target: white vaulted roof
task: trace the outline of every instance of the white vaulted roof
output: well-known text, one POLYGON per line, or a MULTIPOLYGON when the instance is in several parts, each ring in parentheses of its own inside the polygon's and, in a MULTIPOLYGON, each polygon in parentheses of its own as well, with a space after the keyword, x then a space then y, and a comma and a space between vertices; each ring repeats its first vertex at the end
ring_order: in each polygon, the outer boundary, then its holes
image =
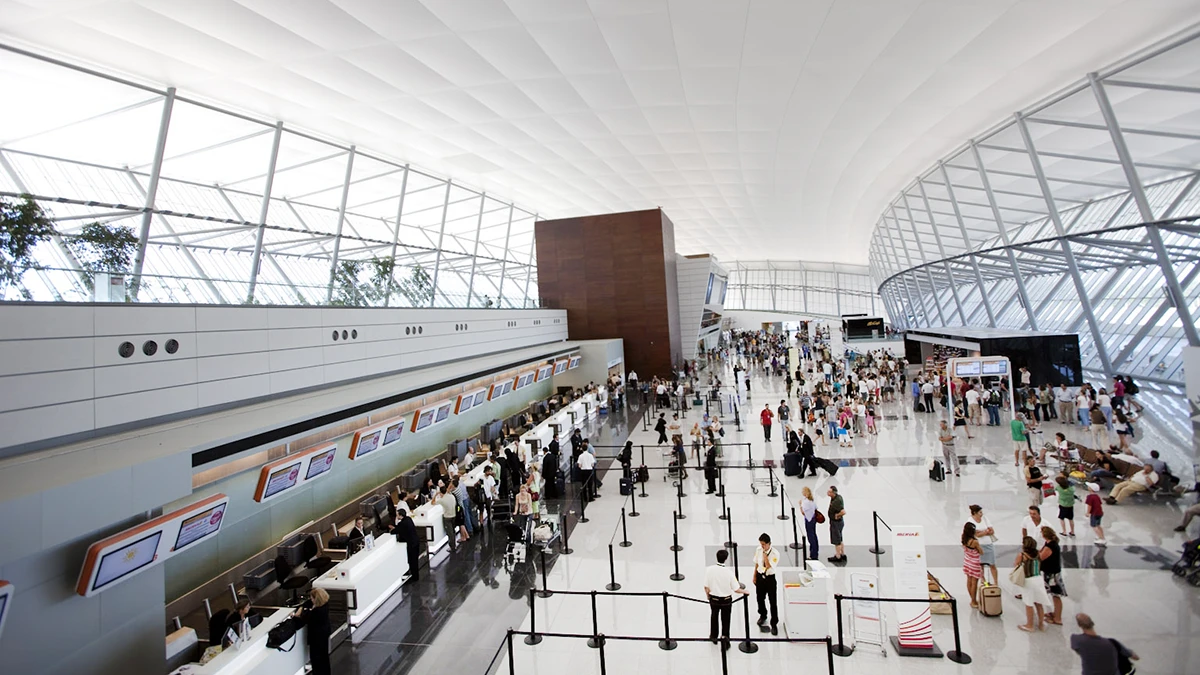
POLYGON ((918 173, 973 135, 1057 88, 1198 20, 1196 0, 0 0, 2 38, 248 111, 414 163, 526 205, 548 218, 661 206, 674 222, 679 253, 712 253, 724 260, 767 258, 866 263, 869 234, 891 198, 918 173))

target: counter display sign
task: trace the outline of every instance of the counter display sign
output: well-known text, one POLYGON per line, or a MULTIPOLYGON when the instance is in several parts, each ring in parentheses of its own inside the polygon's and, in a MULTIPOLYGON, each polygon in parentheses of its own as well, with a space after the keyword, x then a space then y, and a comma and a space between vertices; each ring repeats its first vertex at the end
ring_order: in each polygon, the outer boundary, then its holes
MULTIPOLYGON (((223 524, 229 500, 225 494, 217 494, 186 507, 150 520, 94 543, 88 549, 76 588, 77 594, 87 597, 106 589, 149 567, 162 562, 184 549, 217 533, 223 524)), ((0 599, 4 588, 0 587, 0 599)))
POLYGON ((445 420, 449 417, 453 404, 452 402, 446 402, 437 408, 437 412, 434 423, 439 423, 445 420))
POLYGON ((218 531, 222 522, 227 503, 223 502, 182 521, 172 550, 177 551, 218 531))
POLYGON ((282 492, 296 486, 299 482, 301 462, 298 461, 282 467, 270 473, 262 498, 265 500, 282 492))
POLYGON ((457 397, 454 414, 459 415, 479 405, 485 401, 488 393, 488 389, 479 389, 466 392, 457 397))
POLYGON ((1004 375, 1008 375, 1008 362, 1003 360, 997 361, 986 361, 982 362, 982 374, 994 376, 1004 375))
POLYGON ((554 366, 550 365, 545 365, 539 367, 536 372, 536 377, 535 381, 539 382, 551 376, 554 366))
POLYGON ((432 425, 434 420, 434 416, 436 413, 436 409, 423 409, 413 416, 412 431, 418 432, 432 425))
POLYGON ((399 420, 386 427, 383 439, 383 445, 387 446, 398 441, 401 437, 404 425, 404 420, 399 420))
POLYGON ((574 369, 579 367, 581 360, 581 356, 577 355, 570 357, 569 362, 568 369, 574 369))
POLYGON ((487 393, 487 401, 495 400, 509 391, 513 383, 511 380, 506 380, 505 382, 492 384, 487 393))
POLYGON ((350 459, 357 459, 367 455, 381 447, 381 441, 384 430, 383 428, 377 428, 372 430, 356 432, 352 443, 350 455, 350 459))
POLYGON ((973 377, 981 375, 981 365, 979 361, 959 361, 955 363, 955 370, 954 375, 957 377, 973 377))
POLYGON ((480 390, 475 396, 474 403, 473 405, 477 407, 483 403, 486 399, 487 395, 487 390, 480 390))
POLYGON ((317 453, 310 459, 308 467, 305 474, 305 480, 311 480, 331 469, 336 455, 337 448, 334 446, 327 450, 317 453))
POLYGON ((568 368, 569 363, 569 359, 563 359, 555 362, 554 365, 553 374, 557 375, 565 372, 568 368))
POLYGON ((520 373, 514 382, 513 389, 518 390, 532 383, 536 373, 533 371, 525 373, 520 373))

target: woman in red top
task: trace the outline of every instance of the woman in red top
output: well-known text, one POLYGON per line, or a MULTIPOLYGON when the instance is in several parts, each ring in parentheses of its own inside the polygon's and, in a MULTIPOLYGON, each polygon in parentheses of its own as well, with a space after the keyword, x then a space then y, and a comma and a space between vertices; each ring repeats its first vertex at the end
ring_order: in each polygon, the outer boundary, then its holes
POLYGON ((977 587, 982 576, 981 553, 981 547, 976 537, 976 526, 974 522, 967 522, 964 526, 962 537, 962 543, 964 555, 963 570, 966 577, 968 592, 971 599, 971 608, 977 608, 977 587))
POLYGON ((768 402, 760 414, 760 420, 764 430, 765 440, 769 442, 771 439, 771 433, 772 421, 774 414, 770 409, 770 405, 768 402))

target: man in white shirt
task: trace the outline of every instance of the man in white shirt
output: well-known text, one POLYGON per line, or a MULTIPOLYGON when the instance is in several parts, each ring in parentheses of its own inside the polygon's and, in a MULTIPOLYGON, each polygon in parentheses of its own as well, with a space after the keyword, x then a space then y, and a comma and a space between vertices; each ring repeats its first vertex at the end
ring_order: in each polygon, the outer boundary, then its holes
POLYGON ((594 454, 585 450, 580 453, 577 460, 577 464, 579 471, 579 479, 583 484, 584 498, 589 501, 593 500, 596 496, 595 473, 596 460, 594 454))
POLYGON ((998 585, 998 574, 996 562, 995 544, 998 539, 993 526, 984 514, 981 505, 970 505, 971 520, 976 526, 976 536, 982 550, 980 556, 981 564, 990 574, 993 585, 998 585))
POLYGON ((756 588, 757 602, 759 618, 757 624, 764 633, 767 629, 767 601, 769 597, 770 609, 770 632, 774 635, 778 634, 777 626, 778 622, 776 569, 779 561, 779 555, 771 544, 771 537, 766 533, 762 533, 759 538, 760 547, 756 549, 754 560, 755 570, 753 580, 756 588))
POLYGON ((1158 482, 1159 477, 1151 464, 1145 464, 1139 472, 1135 474, 1128 480, 1120 483, 1113 487, 1106 501, 1111 505, 1119 504, 1125 498, 1132 494, 1146 491, 1158 482))
POLYGON ((1083 426, 1085 431, 1090 428, 1090 413, 1089 411, 1091 402, 1086 393, 1081 389, 1075 399, 1075 405, 1078 416, 1079 422, 1083 426))
POLYGON ((969 387, 966 392, 965 397, 967 402, 969 423, 978 426, 981 419, 980 394, 972 385, 966 385, 969 387))
POLYGON ((716 645, 718 638, 718 619, 720 623, 720 637, 723 649, 729 649, 731 611, 734 594, 750 594, 743 589, 732 571, 725 566, 729 553, 727 549, 723 548, 716 553, 716 564, 705 568, 704 589, 710 605, 710 640, 716 645))
POLYGON ((1058 409, 1059 421, 1064 424, 1072 424, 1074 418, 1073 403, 1074 397, 1072 393, 1065 383, 1060 385, 1054 392, 1054 396, 1058 409))
POLYGON ((1031 384, 1031 374, 1029 370, 1025 367, 1020 367, 1020 376, 1022 387, 1028 389, 1031 384))
POLYGON ((831 363, 825 362, 822 366, 822 372, 824 376, 825 380, 827 384, 832 384, 832 373, 833 371, 831 363))

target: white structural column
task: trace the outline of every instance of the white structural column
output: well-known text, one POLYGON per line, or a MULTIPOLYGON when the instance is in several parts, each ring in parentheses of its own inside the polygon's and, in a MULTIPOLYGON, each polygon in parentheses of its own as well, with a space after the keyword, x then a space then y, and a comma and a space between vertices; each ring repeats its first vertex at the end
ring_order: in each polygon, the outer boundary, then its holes
POLYGON ((1029 329, 1038 331, 1037 313, 1033 310, 1015 254, 1011 247, 1011 243, 1004 220, 1000 213, 997 201, 994 194, 976 141, 971 140, 969 144, 978 170, 982 186, 988 199, 989 204, 998 232, 1005 247, 1015 283, 1022 305, 1026 312, 1029 329))
MULTIPOLYGON (((526 268, 526 279, 523 294, 523 308, 529 308, 529 288, 534 268, 533 264, 536 248, 535 243, 531 238, 530 245, 530 250, 526 268)), ((534 219, 536 224, 539 215, 535 214, 534 219)))
MULTIPOLYGON (((929 203, 922 180, 918 176, 917 185, 930 222, 930 229, 934 236, 935 242, 942 260, 942 264, 947 276, 947 283, 949 287, 963 325, 965 326, 969 323, 962 304, 954 278, 953 271, 947 258, 946 252, 935 222, 932 210, 929 203)), ((917 229, 906 194, 905 205, 916 236, 917 229)))
POLYGON ((281 120, 275 124, 272 145, 264 187, 256 234, 255 246, 252 257, 248 291, 246 301, 247 305, 253 303, 260 268, 266 225, 283 129, 283 124, 281 120))
POLYGON ((472 261, 468 284, 468 290, 466 306, 471 307, 474 296, 474 280, 475 280, 479 248, 479 241, 481 233, 482 223, 486 201, 486 193, 480 192, 480 202, 472 261))
MULTIPOLYGON (((953 190, 944 162, 939 161, 938 166, 942 176, 950 203, 963 240, 965 249, 969 258, 980 294, 983 306, 986 312, 990 327, 996 327, 996 316, 991 305, 990 299, 976 258, 973 253, 974 245, 965 225, 958 202, 953 190)), ((925 195, 924 189, 922 187, 922 195, 932 223, 933 218, 928 199, 925 195)))
POLYGON ((403 214, 405 199, 410 171, 410 166, 405 164, 404 169, 398 202, 396 219, 389 259, 393 262, 393 266, 389 276, 384 298, 384 307, 390 306, 390 299, 392 295, 395 284, 395 275, 396 271, 395 266, 396 254, 399 242, 399 236, 403 214))
POLYGON ((334 288, 339 260, 342 235, 356 151, 356 146, 351 146, 349 150, 342 192, 337 215, 337 221, 333 252, 331 256, 331 261, 329 282, 327 288, 326 301, 327 305, 332 302, 334 288))
MULTIPOLYGON (((429 306, 434 306, 436 302, 436 298, 438 290, 439 276, 443 251, 445 228, 452 185, 451 181, 447 180, 441 220, 437 245, 434 271, 430 296, 429 306)), ((449 304, 448 297, 446 302, 449 304)))
POLYGON ((166 93, 160 123, 145 202, 134 263, 130 295, 131 300, 136 302, 140 286, 149 236, 150 227, 153 219, 153 212, 161 171, 176 92, 176 88, 170 87, 166 93))
MULTIPOLYGON (((1088 80, 1104 119, 1133 197, 1144 222, 1151 223, 1156 219, 1149 202, 1106 92, 1096 73, 1088 73, 1088 80)), ((1157 225, 1147 224, 1148 235, 1160 268, 1182 323, 1182 328, 1191 346, 1200 346, 1200 336, 1191 313, 1188 299, 1183 291, 1157 225)))
POLYGON ((1018 113, 1014 116, 1016 124, 1022 138, 1048 210, 1048 214, 1060 238, 1059 242, 1062 250, 1083 311, 1088 322, 1097 354, 1101 362, 1105 378, 1111 378, 1114 372, 1107 351, 1103 335, 1094 314, 1086 288, 1079 273, 1078 265, 1073 252, 1047 180, 1039 157, 1028 130, 1027 124, 1022 114, 1018 113))

